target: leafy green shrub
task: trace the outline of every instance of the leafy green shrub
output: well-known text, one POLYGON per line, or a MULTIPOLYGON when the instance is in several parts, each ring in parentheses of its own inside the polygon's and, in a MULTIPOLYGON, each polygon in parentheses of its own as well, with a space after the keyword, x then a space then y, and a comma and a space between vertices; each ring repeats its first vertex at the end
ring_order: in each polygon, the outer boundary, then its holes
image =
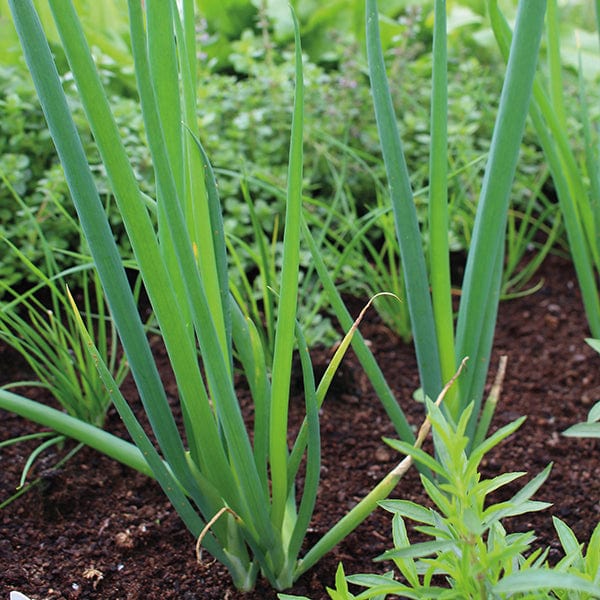
MULTIPOLYGON (((466 429, 472 405, 464 412, 456 426, 451 423, 436 404, 428 400, 428 414, 432 427, 436 458, 404 442, 388 440, 390 445, 432 471, 437 478, 437 483, 421 474, 422 483, 433 508, 405 500, 386 500, 379 504, 394 515, 392 523, 394 546, 375 560, 392 560, 402 577, 396 580, 393 572, 345 577, 341 564, 336 575, 336 589, 327 589, 332 600, 384 599, 389 594, 415 599, 446 598, 474 599, 483 598, 526 598, 530 599, 565 598, 596 599, 600 578, 600 524, 596 527, 585 553, 569 527, 557 518, 553 522, 566 555, 554 567, 550 567, 547 560, 549 549, 531 549, 535 538, 534 532, 507 533, 502 523, 505 518, 547 508, 549 503, 530 500, 550 473, 550 465, 509 499, 490 503, 487 496, 525 475, 519 472, 502 474, 490 479, 481 479, 480 466, 485 454, 516 430, 524 422, 523 418, 501 428, 468 455, 466 429), (431 539, 424 542, 410 543, 405 518, 418 523, 414 530, 431 539), (356 596, 350 592, 348 583, 367 588, 356 596)), ((297 597, 279 594, 281 600, 302 600, 297 597)))
MULTIPOLYGON (((8 240, 25 254, 34 265, 42 266, 45 244, 55 251, 58 271, 74 266, 74 261, 69 252, 85 252, 63 171, 60 165, 30 78, 17 68, 0 68, 0 109, 4 117, 0 120, 0 176, 5 184, 0 187, 0 237, 8 240), (27 208, 20 205, 18 198, 27 199, 27 208), (31 226, 30 218, 34 218, 40 229, 31 226)), ((152 195, 154 188, 149 153, 144 145, 143 123, 136 104, 126 97, 115 97, 115 113, 121 133, 130 153, 135 173, 144 192, 152 195)), ((98 190, 105 199, 120 247, 124 255, 128 253, 128 244, 117 212, 111 209, 110 191, 104 170, 94 148, 91 135, 83 117, 83 111, 70 84, 65 84, 70 91, 69 97, 84 143, 98 190)), ((34 283, 37 278, 28 270, 23 270, 21 262, 15 253, 3 253, 0 262, 0 276, 7 285, 18 285, 21 278, 34 283)))
MULTIPOLYGON (((29 80, 19 75, 18 70, 2 68, 0 72, 0 107, 3 117, 0 121, 0 173, 4 180, 4 185, 0 186, 0 235, 9 239, 35 261, 39 260, 41 249, 37 248, 29 220, 24 218, 16 202, 15 195, 31 198, 30 211, 39 215, 38 220, 51 244, 60 248, 76 245, 78 240, 73 240, 73 234, 78 232, 61 230, 60 220, 49 213, 46 193, 38 188, 40 181, 45 181, 47 194, 62 194, 66 188, 63 177, 57 173, 57 163, 56 154, 32 85, 29 80)), ((17 282, 23 275, 18 260, 4 253, 0 265, 0 277, 9 284, 17 282)))
MULTIPOLYGON (((346 292, 365 296, 387 289, 403 297, 400 272, 394 281, 387 273, 396 271, 400 258, 387 241, 393 234, 393 221, 381 212, 387 187, 373 114, 364 109, 371 101, 360 53, 351 45, 340 59, 339 70, 328 71, 306 61, 307 101, 307 138, 305 180, 310 197, 305 198, 309 217, 330 224, 328 266, 335 271, 339 266, 338 280, 346 292), (365 231, 365 223, 372 218, 374 223, 365 231), (337 213, 331 218, 331 206, 335 204, 337 213)), ((224 197, 226 231, 247 242, 251 231, 248 207, 240 203, 241 178, 227 169, 230 164, 241 160, 258 218, 268 237, 283 216, 282 196, 274 198, 273 187, 284 187, 288 112, 282 99, 290 92, 291 80, 286 52, 269 60, 262 38, 247 32, 232 46, 231 60, 238 76, 211 74, 198 86, 203 102, 200 109, 201 130, 220 177, 220 189, 224 197), (235 85, 236 94, 228 92, 235 85)), ((449 196, 450 244, 453 251, 463 251, 470 245, 478 192, 491 136, 499 89, 496 63, 487 66, 457 50, 450 63, 449 108, 452 117, 449 134, 449 196)), ((406 42, 387 56, 388 70, 404 84, 393 90, 413 186, 423 192, 415 196, 417 212, 427 245, 429 125, 429 85, 423 81, 431 70, 431 55, 409 49, 419 32, 405 25, 406 42)), ((512 203, 510 239, 504 292, 527 283, 513 280, 512 276, 526 250, 537 244, 536 233, 542 230, 550 240, 544 251, 551 247, 561 221, 552 226, 555 207, 544 198, 541 189, 548 176, 537 148, 529 134, 524 144, 512 203)), ((410 338, 410 323, 384 298, 376 306, 386 320, 400 335, 410 338)), ((248 253, 240 252, 241 266, 252 271, 253 262, 248 253)))
MULTIPOLYGON (((199 7, 205 22, 203 49, 212 62, 217 64, 220 69, 225 69, 232 65, 231 46, 246 33, 261 34, 271 48, 287 47, 293 38, 293 31, 287 19, 287 5, 281 2, 246 0, 200 0, 199 7)), ((312 62, 319 64, 336 64, 348 46, 360 45, 364 39, 364 17, 361 0, 335 0, 325 3, 315 0, 292 0, 289 4, 293 6, 300 22, 302 38, 307 41, 304 47, 312 62)), ((393 45, 404 29, 402 22, 407 15, 416 16, 422 25, 429 13, 414 2, 412 7, 404 0, 389 0, 383 3, 382 10, 386 17, 383 40, 386 47, 393 45)))

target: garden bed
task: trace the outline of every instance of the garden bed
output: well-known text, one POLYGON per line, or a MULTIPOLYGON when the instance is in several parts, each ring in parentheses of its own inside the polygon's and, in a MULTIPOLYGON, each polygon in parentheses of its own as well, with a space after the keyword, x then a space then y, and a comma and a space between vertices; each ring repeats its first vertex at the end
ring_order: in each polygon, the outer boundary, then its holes
MULTIPOLYGON (((205 554, 201 565, 196 563, 195 542, 165 499, 156 483, 86 448, 59 470, 51 468, 58 456, 52 451, 39 461, 36 472, 43 482, 0 512, 0 600, 8 598, 8 590, 16 589, 36 599, 82 598, 123 599, 235 599, 243 596, 231 586, 227 571, 205 554)), ((529 417, 521 429, 485 458, 486 476, 508 471, 526 471, 533 476, 553 460, 552 474, 536 497, 555 504, 549 511, 508 520, 507 528, 517 530, 536 529, 540 546, 551 545, 550 560, 560 557, 551 518, 553 514, 566 521, 581 541, 586 541, 600 518, 600 447, 597 441, 563 438, 560 431, 585 419, 591 405, 600 398, 600 358, 583 340, 589 335, 574 272, 568 261, 552 256, 537 275, 545 281, 537 293, 501 304, 491 371, 502 354, 508 354, 508 368, 503 394, 492 425, 497 428, 524 414, 529 417)), ((313 543, 400 459, 379 439, 394 432, 353 355, 347 357, 320 416, 323 445, 322 483, 309 538, 313 543)), ((332 585, 337 562, 342 561, 347 574, 390 569, 371 560, 391 546, 390 517, 381 509, 298 582, 292 592, 316 599, 326 598, 325 585, 332 585)), ((401 344, 371 310, 361 327, 411 423, 420 424, 423 407, 411 399, 417 384, 417 369, 412 348, 401 344)), ((0 501, 11 495, 33 444, 20 444, 0 452, 0 501)), ((0 384, 31 377, 21 359, 7 347, 0 347, 0 384)), ((0 413, 0 440, 35 431, 36 426, 8 413, 0 413)), ((410 471, 393 495, 423 502, 423 496, 416 471, 410 471)), ((260 580, 256 591, 243 597, 249 600, 277 598, 275 593, 260 580)), ((292 418, 297 421, 304 402, 300 396, 292 401, 292 418)), ((116 432, 124 431, 113 409, 107 427, 116 432)), ((325 364, 330 354, 326 350, 312 352, 317 365, 325 364)), ((125 382, 125 397, 134 398, 134 386, 125 382)), ((167 362, 159 355, 159 365, 167 362)), ((40 390, 30 392, 40 398, 40 390)))

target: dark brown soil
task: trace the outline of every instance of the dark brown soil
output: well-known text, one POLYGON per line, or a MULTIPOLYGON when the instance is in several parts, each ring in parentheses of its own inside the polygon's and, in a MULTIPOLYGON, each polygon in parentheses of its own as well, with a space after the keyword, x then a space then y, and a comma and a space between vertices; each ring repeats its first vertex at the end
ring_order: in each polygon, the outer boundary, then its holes
MULTIPOLYGON (((194 542, 154 482, 86 448, 60 470, 50 468, 67 449, 46 453, 36 469, 43 482, 0 512, 0 600, 7 599, 9 590, 16 589, 36 600, 88 598, 113 599, 273 599, 277 595, 261 580, 253 593, 244 596, 232 587, 226 571, 215 563, 196 564, 194 542)), ((547 261, 540 274, 545 284, 536 294, 501 304, 493 362, 494 369, 500 354, 508 354, 509 362, 503 395, 494 420, 494 427, 502 426, 521 415, 529 416, 521 430, 486 458, 486 476, 518 469, 535 475, 553 460, 552 474, 536 498, 554 503, 551 510, 510 520, 507 524, 512 530, 536 529, 540 546, 552 545, 551 557, 557 559, 559 546, 551 522, 552 513, 569 523, 581 541, 586 541, 600 518, 600 446, 597 441, 563 438, 560 433, 570 425, 585 419, 590 406, 600 397, 600 358, 583 342, 588 332, 574 273, 567 261, 554 257, 547 261)), ((308 542, 313 543, 399 460, 380 440, 394 434, 354 357, 349 356, 322 413, 323 458, 322 485, 308 542)), ((342 560, 347 573, 389 570, 390 564, 373 563, 371 559, 391 546, 388 514, 380 510, 299 581, 291 592, 319 600, 327 597, 324 586, 332 584, 337 563, 342 560)), ((361 329, 369 341, 401 404, 416 426, 422 421, 422 407, 411 399, 418 380, 412 348, 401 344, 371 312, 361 329)), ((0 501, 12 494, 25 460, 35 445, 25 443, 0 451, 0 501)), ((21 360, 7 348, 0 348, 0 384, 30 377, 21 360)), ((36 426, 10 414, 1 413, 0 440, 40 430, 36 426)), ((417 474, 411 470, 395 491, 396 497, 424 500, 417 474)), ((123 431, 118 419, 111 410, 108 429, 123 431)), ((315 351, 315 361, 324 363, 328 353, 315 351)), ((132 398, 136 395, 129 383, 124 392, 132 398)))

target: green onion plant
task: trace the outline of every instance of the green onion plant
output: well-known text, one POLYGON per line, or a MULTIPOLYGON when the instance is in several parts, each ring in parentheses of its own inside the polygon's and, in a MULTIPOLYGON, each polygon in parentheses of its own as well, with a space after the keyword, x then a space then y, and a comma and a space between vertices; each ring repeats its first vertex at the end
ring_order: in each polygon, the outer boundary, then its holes
MULTIPOLYGON (((367 0, 366 14, 369 67, 376 113, 388 178, 407 294, 407 299, 422 384, 426 397, 435 398, 448 392, 447 412, 454 419, 458 419, 466 407, 472 402, 467 431, 471 443, 483 440, 498 399, 494 386, 485 404, 478 427, 481 398, 487 372, 499 298, 504 251, 504 243, 510 186, 513 178, 535 70, 545 11, 545 2, 520 2, 517 20, 518 35, 511 49, 511 58, 500 103, 499 113, 485 173, 461 299, 455 341, 451 296, 447 231, 447 201, 445 191, 447 176, 445 145, 447 120, 446 106, 446 19, 444 2, 436 2, 434 33, 434 79, 432 125, 432 154, 430 184, 430 260, 431 282, 429 278, 407 168, 392 106, 379 37, 377 5, 376 0, 367 0), (456 388, 440 390, 442 381, 452 381, 455 365, 471 355, 471 363, 456 388)), ((411 444, 414 440, 414 435, 364 340, 357 334, 352 342, 354 348, 401 439, 411 444)), ((350 327, 352 320, 321 257, 308 225, 304 221, 303 228, 315 265, 335 313, 344 329, 350 327)), ((393 471, 356 507, 356 511, 371 509, 389 494, 398 481, 393 471)), ((316 547, 330 543, 326 534, 316 547)), ((505 366, 504 361, 499 369, 500 379, 505 366)))
MULTIPOLYGON (((427 397, 436 398, 444 381, 449 381, 463 357, 470 356, 471 360, 457 387, 450 390, 445 408, 456 419, 471 401, 475 404, 468 430, 471 439, 483 439, 495 405, 493 398, 485 404, 479 431, 478 422, 489 364, 501 287, 510 194, 527 113, 545 14, 545 1, 519 2, 515 34, 481 189, 469 251, 456 324, 454 320, 450 274, 450 252, 448 240, 447 73, 446 8, 443 1, 435 2, 429 193, 428 243, 426 253, 418 222, 410 179, 394 112, 380 39, 377 0, 367 0, 366 11, 368 62, 377 122, 389 185, 389 191, 408 309, 423 392, 427 397)), ((354 348, 400 437, 408 442, 414 440, 414 436, 364 341, 358 333, 353 340, 354 348)), ((313 259, 333 310, 342 326, 346 329, 353 323, 311 236, 308 226, 304 225, 305 234, 313 255, 313 259)))
POLYGON ((141 192, 124 149, 77 14, 69 0, 50 0, 48 4, 132 247, 135 260, 169 358, 178 389, 182 423, 175 422, 126 273, 69 110, 54 61, 32 0, 9 0, 11 11, 99 278, 152 432, 144 431, 78 315, 79 328, 103 382, 134 443, 128 443, 86 422, 1 389, 0 406, 87 444, 132 467, 155 477, 199 545, 228 568, 237 589, 251 590, 259 573, 278 589, 286 588, 362 521, 401 478, 399 471, 390 476, 300 558, 300 550, 315 506, 320 470, 319 406, 358 323, 353 323, 317 388, 303 333, 296 321, 302 217, 303 102, 302 54, 295 16, 295 94, 291 134, 281 268, 277 272, 273 296, 277 304, 272 360, 268 359, 255 323, 243 312, 230 291, 224 230, 215 176, 202 146, 197 122, 194 0, 128 0, 132 50, 141 108, 155 172, 157 195, 152 199, 141 192), (293 350, 298 349, 303 376, 306 418, 296 438, 289 439, 288 415, 293 350), (252 429, 244 421, 235 386, 240 369, 246 380, 253 402, 252 429), (297 475, 303 466, 303 486, 297 486, 297 475))
POLYGON ((466 267, 457 319, 455 328, 451 294, 448 236, 447 80, 446 5, 441 1, 435 2, 435 15, 433 57, 429 194, 429 252, 424 253, 407 166, 392 104, 380 41, 376 0, 367 0, 367 44, 370 75, 378 127, 387 174, 405 285, 422 387, 426 396, 434 399, 463 356, 470 356, 469 366, 445 404, 449 414, 456 420, 470 402, 475 403, 468 429, 469 438, 482 437, 476 430, 489 363, 501 286, 509 199, 532 89, 545 13, 545 0, 520 1, 512 44, 495 126, 485 170, 466 267))
MULTIPOLYGON (((569 137, 570 127, 567 120, 563 87, 559 29, 560 10, 556 0, 548 0, 547 47, 548 65, 546 82, 539 74, 534 81, 532 102, 529 110, 532 121, 547 162, 562 213, 570 250, 582 295, 587 318, 591 333, 596 338, 600 337, 600 294, 596 278, 600 270, 600 157, 597 134, 588 108, 581 60, 579 66, 580 123, 583 132, 584 159, 578 160, 569 137)), ((502 54, 506 59, 513 34, 508 24, 499 10, 496 2, 490 2, 490 14, 493 31, 502 54)), ((600 16, 600 2, 595 0, 596 14, 600 16)))

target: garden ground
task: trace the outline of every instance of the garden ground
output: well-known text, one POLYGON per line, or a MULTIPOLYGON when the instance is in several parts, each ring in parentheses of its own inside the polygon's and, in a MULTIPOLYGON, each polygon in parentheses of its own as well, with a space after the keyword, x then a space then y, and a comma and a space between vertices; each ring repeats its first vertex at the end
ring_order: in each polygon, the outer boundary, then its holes
MULTIPOLYGON (((58 458, 52 451, 39 461, 36 472, 43 482, 0 512, 0 600, 7 600, 9 590, 16 589, 36 600, 88 598, 131 600, 138 599, 217 600, 243 598, 247 600, 274 599, 277 595, 260 580, 255 591, 245 596, 233 589, 226 571, 205 554, 198 565, 193 540, 160 491, 156 483, 86 448, 60 469, 51 468, 58 458)), ((550 559, 561 556, 550 516, 561 517, 574 531, 580 541, 586 541, 600 518, 600 442, 561 437, 562 430, 585 419, 592 404, 600 398, 600 357, 583 342, 588 333, 576 279, 569 261, 551 256, 538 274, 544 285, 533 295, 501 303, 491 368, 493 377, 500 354, 508 355, 508 368, 503 393, 492 425, 495 429, 522 415, 529 416, 522 428, 485 458, 485 475, 494 476, 507 471, 526 471, 532 476, 554 461, 551 475, 535 498, 554 503, 550 510, 509 520, 506 525, 511 530, 536 530, 540 546, 551 546, 550 559)), ((323 462, 321 488, 308 542, 313 543, 401 459, 380 440, 394 433, 354 356, 348 356, 322 409, 323 462)), ((292 592, 318 600, 326 598, 325 585, 332 585, 337 562, 342 561, 347 574, 392 568, 371 561, 391 545, 390 517, 380 509, 297 583, 292 592)), ((361 327, 411 423, 418 426, 422 418, 422 406, 411 399, 417 384, 417 368, 411 347, 402 345, 371 310, 361 327)), ((12 494, 28 454, 35 446, 27 443, 0 450, 0 501, 12 494)), ((31 377, 21 359, 7 347, 0 347, 0 384, 31 377)), ((0 413, 0 440, 35 431, 36 426, 8 413, 0 413)), ((420 501, 424 498, 416 471, 412 469, 395 491, 394 496, 420 501)), ((112 431, 124 432, 116 414, 111 409, 107 427, 112 431)), ((304 402, 298 393, 292 407, 292 418, 297 422, 304 402)), ((328 350, 313 351, 317 365, 327 364, 328 350)), ((135 398, 134 386, 128 381, 123 388, 126 397, 135 398)), ((167 365, 157 346, 160 365, 167 365)), ((42 391, 32 390, 30 395, 41 398, 42 391)))

